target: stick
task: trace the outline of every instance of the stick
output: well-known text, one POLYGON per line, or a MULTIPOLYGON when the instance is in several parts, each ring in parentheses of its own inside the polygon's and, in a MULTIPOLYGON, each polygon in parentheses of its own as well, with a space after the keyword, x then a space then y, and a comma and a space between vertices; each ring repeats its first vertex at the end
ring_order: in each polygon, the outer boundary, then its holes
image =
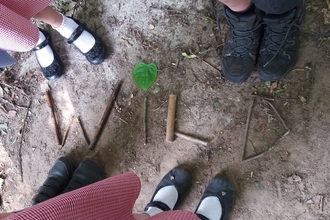
POLYGON ((192 137, 188 135, 178 132, 174 132, 174 134, 178 137, 188 140, 192 142, 206 146, 208 145, 208 142, 204 141, 194 137, 192 137))
POLYGON ((258 94, 253 93, 250 95, 257 97, 258 97, 265 100, 270 101, 276 101, 272 98, 270 98, 262 96, 258 94))
POLYGON ((277 110, 273 104, 268 101, 267 102, 271 107, 277 115, 283 125, 287 131, 291 131, 290 130, 287 126, 285 122, 277 110))
POLYGON ((49 90, 48 91, 47 90, 45 94, 46 96, 46 100, 51 110, 51 114, 54 124, 55 128, 55 132, 57 140, 58 145, 61 145, 62 141, 61 143, 61 136, 60 134, 58 125, 57 120, 55 114, 55 110, 53 106, 53 102, 51 94, 49 90))
POLYGON ((74 119, 74 116, 72 116, 71 120, 68 126, 63 139, 61 147, 63 147, 65 144, 69 131, 74 119))
POLYGON ((204 63, 210 67, 214 69, 219 73, 221 74, 221 71, 217 68, 212 65, 206 61, 202 59, 201 59, 203 63, 204 63))
POLYGON ((173 142, 174 140, 174 134, 175 120, 176 102, 177 96, 173 94, 170 94, 169 96, 168 109, 167 120, 166 137, 166 141, 169 142, 173 142))
POLYGON ((144 102, 144 145, 148 144, 147 143, 147 97, 145 97, 144 102))
POLYGON ((23 123, 21 127, 21 137, 19 149, 19 156, 20 168, 21 180, 23 183, 23 174, 22 157, 22 146, 23 138, 25 127, 25 123, 28 116, 29 111, 32 101, 30 100, 26 113, 25 117, 23 121, 23 123))
POLYGON ((277 145, 277 143, 290 133, 289 129, 288 131, 287 131, 279 138, 266 150, 258 154, 247 158, 243 160, 242 161, 242 162, 246 162, 251 161, 253 160, 261 157, 272 151, 277 145))
POLYGON ((250 106, 248 113, 246 125, 245 134, 244 142, 243 146, 243 150, 242 161, 244 160, 245 150, 247 144, 248 138, 248 134, 250 122, 252 111, 254 103, 254 98, 250 106))
POLYGON ((90 145, 90 140, 86 131, 80 119, 80 116, 78 116, 77 119, 81 129, 83 133, 83 135, 88 146, 90 145))
POLYGON ((91 150, 94 150, 101 135, 104 127, 110 114, 118 94, 121 87, 121 82, 118 82, 115 87, 113 92, 111 96, 107 107, 103 115, 98 128, 89 146, 90 151, 91 150))

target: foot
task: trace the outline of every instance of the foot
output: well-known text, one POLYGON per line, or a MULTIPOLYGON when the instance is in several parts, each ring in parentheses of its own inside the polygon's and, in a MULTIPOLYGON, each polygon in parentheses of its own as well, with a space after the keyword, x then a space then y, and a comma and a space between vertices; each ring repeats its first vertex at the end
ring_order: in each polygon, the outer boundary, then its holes
POLYGON ((78 20, 68 17, 62 15, 63 19, 62 24, 58 27, 52 27, 56 30, 63 36, 66 38, 68 43, 74 45, 86 58, 89 62, 95 65, 102 63, 105 57, 106 47, 103 41, 90 31, 87 30, 84 24, 79 24, 78 20))
POLYGON ((102 170, 100 166, 93 161, 89 159, 84 159, 80 164, 73 174, 71 179, 67 186, 64 190, 63 193, 69 192, 77 189, 94 183, 104 179, 104 175, 102 170))
POLYGON ((256 59, 258 50, 261 31, 261 20, 262 18, 261 11, 255 8, 252 4, 250 8, 245 12, 241 13, 237 13, 232 11, 226 6, 224 6, 224 14, 230 26, 225 42, 222 55, 222 67, 225 77, 230 81, 236 83, 241 83, 247 80, 250 75, 251 75, 253 70, 256 63, 256 59))
POLYGON ((37 60, 45 77, 49 80, 53 80, 57 79, 63 74, 64 70, 63 64, 61 60, 57 54, 53 49, 50 43, 50 38, 47 32, 40 30, 39 33, 39 40, 36 47, 32 50, 35 52, 37 60))
POLYGON ((50 170, 48 174, 47 178, 43 184, 38 190, 38 192, 34 197, 31 204, 35 205, 58 195, 63 191, 69 182, 76 167, 73 161, 65 157, 62 157, 55 161, 55 162, 53 166, 50 170))
POLYGON ((230 182, 223 176, 218 175, 213 178, 205 190, 195 212, 196 215, 202 220, 226 220, 232 208, 234 201, 234 197, 233 188, 230 182))
POLYGON ((151 200, 147 205, 144 210, 149 216, 153 216, 164 211, 172 210, 176 208, 178 204, 182 201, 185 196, 190 189, 192 184, 190 173, 185 169, 178 167, 176 167, 166 174, 160 182, 156 188, 155 192, 151 200))
POLYGON ((284 14, 276 15, 266 14, 263 18, 265 26, 264 37, 261 46, 258 59, 258 72, 261 78, 266 81, 273 81, 277 80, 281 78, 291 71, 296 62, 298 56, 299 42, 299 32, 300 26, 302 22, 304 12, 304 8, 303 3, 292 10, 284 14))

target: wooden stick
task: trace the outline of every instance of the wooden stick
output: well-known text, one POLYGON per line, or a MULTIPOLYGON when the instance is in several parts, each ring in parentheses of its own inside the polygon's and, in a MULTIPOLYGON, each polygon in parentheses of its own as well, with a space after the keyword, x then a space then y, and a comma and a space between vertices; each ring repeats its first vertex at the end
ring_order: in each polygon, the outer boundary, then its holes
POLYGON ((32 101, 30 100, 26 113, 25 117, 23 121, 23 125, 22 123, 20 131, 21 135, 19 150, 19 157, 20 169, 21 179, 22 183, 24 181, 23 176, 23 167, 22 162, 23 164, 22 157, 22 146, 24 134, 25 129, 25 125, 27 118, 29 114, 30 108, 32 101))
POLYGON ((244 160, 245 150, 245 149, 247 145, 248 138, 248 134, 250 123, 254 102, 254 98, 250 106, 248 113, 246 125, 245 134, 243 148, 242 161, 244 160))
POLYGON ((168 109, 167 120, 166 137, 166 141, 169 142, 173 142, 174 140, 174 134, 175 120, 176 102, 177 96, 173 94, 170 94, 169 96, 168 109))
POLYGON ((61 147, 63 147, 64 146, 69 132, 72 124, 74 120, 74 116, 72 116, 71 120, 67 128, 67 129, 63 138, 61 147))
POLYGON ((61 136, 60 134, 58 125, 57 120, 55 114, 55 109, 54 109, 52 97, 50 92, 48 89, 45 94, 47 103, 51 110, 51 114, 54 124, 55 128, 55 132, 57 140, 58 145, 61 145, 62 141, 61 143, 61 136))
POLYGON ((81 121, 80 116, 78 116, 77 119, 81 129, 83 133, 83 135, 88 146, 90 145, 90 140, 86 131, 81 121))
POLYGON ((144 145, 148 144, 147 143, 147 97, 145 97, 144 102, 144 128, 143 126, 144 130, 144 145))
POLYGON ((188 135, 178 132, 174 132, 174 134, 178 137, 188 140, 192 142, 206 146, 208 145, 208 142, 204 141, 194 137, 192 137, 188 135))
POLYGON ((107 107, 102 117, 101 121, 97 130, 89 146, 90 151, 91 150, 94 150, 101 135, 104 127, 110 114, 118 94, 121 87, 122 82, 118 82, 115 87, 113 92, 111 96, 107 107))

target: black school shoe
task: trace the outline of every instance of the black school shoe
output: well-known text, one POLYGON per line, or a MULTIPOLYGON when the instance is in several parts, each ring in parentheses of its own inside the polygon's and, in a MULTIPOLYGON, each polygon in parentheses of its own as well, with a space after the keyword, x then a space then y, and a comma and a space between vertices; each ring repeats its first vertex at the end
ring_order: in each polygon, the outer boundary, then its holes
POLYGON ((70 181, 67 185, 67 186, 62 193, 64 193, 72 191, 80 188, 94 183, 104 179, 104 175, 102 170, 100 166, 93 161, 89 159, 86 159, 81 162, 79 166, 74 172, 70 181))
POLYGON ((299 35, 300 27, 302 23, 304 12, 304 6, 302 2, 301 4, 292 10, 286 13, 280 15, 276 15, 266 14, 263 19, 265 27, 263 40, 261 45, 258 60, 258 72, 261 78, 266 81, 273 81, 277 80, 281 78, 291 71, 296 62, 298 56, 299 42, 299 35))
POLYGON ((62 193, 62 192, 68 184, 74 172, 76 167, 73 161, 65 157, 60 157, 62 158, 57 159, 52 167, 49 172, 47 178, 43 184, 38 190, 38 192, 34 197, 32 200, 32 204, 35 205, 42 202, 54 197, 62 193))
POLYGON ((79 26, 77 28, 67 40, 68 43, 70 44, 74 43, 75 40, 77 40, 84 30, 85 31, 89 32, 94 38, 95 40, 95 43, 93 47, 86 53, 81 52, 76 46, 76 48, 85 56, 88 61, 94 65, 97 65, 103 62, 105 58, 106 52, 106 47, 103 41, 90 31, 86 29, 86 28, 85 24, 80 24, 77 20, 70 17, 69 19, 73 19, 79 26))
POLYGON ((154 193, 151 200, 146 206, 144 210, 145 212, 147 211, 149 207, 155 207, 160 209, 164 211, 168 211, 171 210, 169 206, 164 203, 160 201, 153 201, 154 198, 158 191, 164 187, 173 185, 176 189, 178 193, 178 199, 174 206, 174 210, 177 206, 183 199, 186 195, 190 189, 192 184, 192 181, 190 173, 185 169, 183 168, 177 167, 173 169, 163 177, 159 184, 158 184, 154 193))
POLYGON ((46 38, 45 40, 34 48, 33 49, 35 52, 43 48, 48 45, 50 46, 54 55, 54 59, 52 63, 52 64, 47 67, 42 67, 39 62, 37 54, 36 55, 37 60, 44 76, 50 81, 55 80, 59 78, 63 75, 64 71, 64 67, 62 62, 60 58, 53 48, 51 44, 51 41, 50 36, 46 31, 39 29, 44 35, 46 38))
POLYGON ((219 175, 216 175, 211 181, 205 190, 199 203, 196 209, 195 214, 202 220, 209 220, 208 218, 201 214, 196 213, 201 203, 206 197, 210 197, 210 196, 218 198, 221 204, 222 208, 222 214, 223 215, 219 216, 219 220, 226 220, 229 214, 232 209, 234 201, 234 195, 233 188, 231 184, 228 179, 223 176, 219 175))
POLYGON ((258 9, 252 4, 247 12, 239 13, 234 12, 224 5, 224 15, 228 22, 230 27, 224 44, 222 56, 222 66, 223 72, 226 78, 230 81, 236 83, 241 83, 247 80, 252 73, 254 69, 256 62, 258 52, 258 48, 260 43, 261 32, 262 12, 258 9))

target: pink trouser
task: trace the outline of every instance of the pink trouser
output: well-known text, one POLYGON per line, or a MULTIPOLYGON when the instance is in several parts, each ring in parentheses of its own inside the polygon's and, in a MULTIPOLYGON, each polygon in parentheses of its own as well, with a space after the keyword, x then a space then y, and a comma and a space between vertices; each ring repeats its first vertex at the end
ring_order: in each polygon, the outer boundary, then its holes
MULTIPOLYGON (((120 175, 108 178, 104 180, 82 188, 63 194, 39 204, 30 207, 16 214, 7 217, 6 220, 15 219, 52 220, 59 219, 63 220, 82 219, 99 220, 103 219, 110 220, 134 220, 132 213, 133 206, 140 192, 141 184, 139 178, 133 173, 125 173, 120 175)), ((153 220, 200 220, 197 216, 191 212, 185 211, 165 211, 148 219, 153 220)))
POLYGON ((30 18, 42 10, 49 5, 52 0, 0 0, 0 49, 4 50, 17 51, 28 51, 35 47, 38 40, 39 36, 38 28, 30 22, 30 18))

